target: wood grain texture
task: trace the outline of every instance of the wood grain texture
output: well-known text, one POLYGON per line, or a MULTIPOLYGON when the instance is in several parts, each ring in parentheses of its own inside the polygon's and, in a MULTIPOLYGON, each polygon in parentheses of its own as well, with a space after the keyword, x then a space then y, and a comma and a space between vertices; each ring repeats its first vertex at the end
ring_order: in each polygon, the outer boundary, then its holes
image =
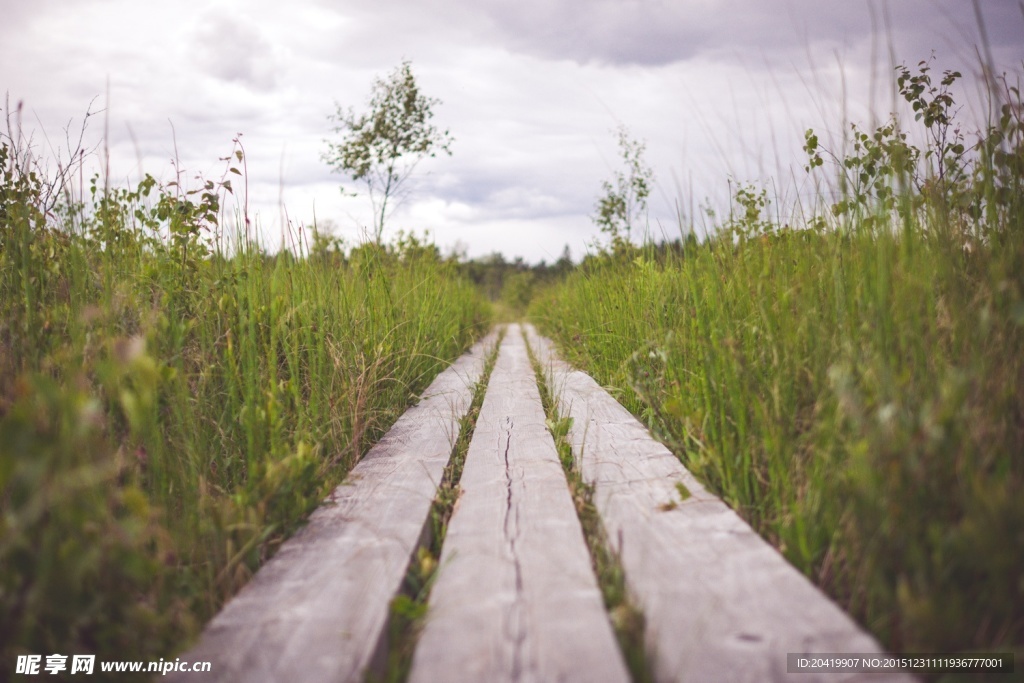
POLYGON ((212 661, 212 673, 170 675, 172 681, 203 680, 250 682, 296 680, 307 682, 361 681, 368 666, 381 654, 390 601, 399 590, 411 557, 424 532, 431 505, 460 429, 460 421, 471 404, 473 390, 483 371, 486 356, 497 339, 493 332, 435 378, 417 404, 409 409, 353 469, 348 477, 311 516, 307 525, 288 541, 235 598, 208 624, 197 646, 180 657, 187 661, 212 661))
POLYGON ((560 415, 574 418, 569 436, 584 479, 595 487, 595 503, 612 544, 621 557, 628 588, 647 618, 646 645, 657 681, 715 681, 754 682, 790 680, 796 675, 801 681, 913 681, 904 674, 787 674, 787 653, 882 652, 881 647, 718 498, 706 491, 669 450, 652 438, 645 428, 590 377, 559 360, 551 343, 527 326, 528 340, 558 400, 560 415), (692 496, 682 501, 676 484, 683 484, 692 496))
POLYGON ((534 375, 519 327, 511 326, 502 344, 468 452, 460 484, 461 492, 445 538, 436 581, 431 593, 426 626, 416 649, 409 682, 413 683, 500 681, 553 681, 625 682, 628 676, 597 587, 585 542, 552 437, 545 427, 545 417, 534 375))

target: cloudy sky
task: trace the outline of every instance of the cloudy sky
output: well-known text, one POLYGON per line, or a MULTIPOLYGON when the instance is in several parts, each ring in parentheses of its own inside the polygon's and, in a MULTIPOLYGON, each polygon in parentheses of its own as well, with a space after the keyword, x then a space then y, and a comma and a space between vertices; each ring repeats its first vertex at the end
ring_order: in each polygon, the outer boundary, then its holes
MULTIPOLYGON (((241 132, 248 163, 250 204, 271 244, 280 244, 282 221, 331 223, 339 236, 355 242, 372 219, 366 198, 345 200, 337 189, 342 180, 321 161, 335 104, 364 108, 372 82, 408 58, 424 93, 442 100, 434 120, 454 135, 453 156, 422 163, 408 199, 392 217, 389 230, 429 230, 441 247, 466 249, 471 257, 496 251, 534 261, 557 258, 567 243, 577 259, 598 236, 590 217, 602 183, 619 167, 613 130, 621 124, 645 143, 657 182, 649 216, 655 234, 678 235, 677 209, 690 218, 705 204, 721 205, 731 182, 770 183, 783 202, 809 191, 800 163, 803 131, 811 127, 838 137, 846 119, 868 125, 892 109, 891 63, 915 63, 936 52, 936 70, 953 67, 964 72, 965 119, 982 112, 976 7, 968 0, 367 0, 178 0, 0 0, 0 96, 5 115, 23 101, 22 127, 42 155, 66 154, 65 129, 77 130, 91 104, 87 141, 96 147, 107 127, 112 176, 134 182, 143 171, 168 181, 174 178, 173 158, 192 176, 220 177, 234 137, 241 132)), ((1017 79, 1024 69, 1024 8, 1019 0, 978 0, 994 65, 1017 79)))

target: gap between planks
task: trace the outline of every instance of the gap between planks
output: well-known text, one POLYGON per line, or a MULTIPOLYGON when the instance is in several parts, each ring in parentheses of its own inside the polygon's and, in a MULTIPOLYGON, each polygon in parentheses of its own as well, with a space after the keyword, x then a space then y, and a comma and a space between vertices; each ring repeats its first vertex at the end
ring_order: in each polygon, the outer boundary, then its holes
MULTIPOLYGON (((212 675, 219 681, 255 683, 299 679, 311 683, 363 680, 367 668, 381 666, 390 601, 398 593, 411 558, 426 531, 430 509, 472 397, 498 333, 492 332, 435 378, 418 403, 407 410, 311 516, 307 523, 207 625, 197 645, 181 659, 212 662, 212 675)), ((210 674, 173 674, 170 681, 209 680, 210 674)))
POLYGON ((410 683, 494 681, 546 681, 627 682, 629 677, 603 604, 581 528, 545 417, 535 376, 519 325, 511 325, 502 343, 468 451, 460 483, 461 494, 449 524, 439 564, 438 576, 431 592, 427 621, 413 658, 410 683))
MULTIPOLYGON (((658 681, 696 680, 765 681, 786 679, 786 653, 882 652, 877 643, 686 471, 675 457, 589 377, 558 360, 549 341, 527 325, 527 335, 564 417, 573 417, 570 438, 585 481, 594 486, 596 507, 621 559, 630 593, 644 610, 648 653, 658 681), (681 502, 675 484, 682 483, 693 495, 681 502)), ((463 491, 450 525, 423 635, 414 657, 411 682, 439 680, 629 680, 601 601, 564 476, 544 418, 536 382, 517 326, 508 332, 471 443, 461 484, 463 491)), ((183 659, 212 662, 218 681, 275 681, 300 676, 306 681, 357 681, 381 655, 390 600, 397 594, 411 557, 421 539, 436 490, 483 367, 493 333, 434 380, 421 402, 404 414, 301 530, 208 625, 199 643, 183 659)), ((912 681, 906 674, 801 674, 806 681, 912 681)), ((192 680, 188 674, 176 674, 170 680, 192 680)))
MULTIPOLYGON (((594 487, 594 500, 607 533, 621 559, 628 589, 645 615, 647 652, 657 681, 731 681, 739 683, 787 680, 787 653, 884 653, 878 644, 744 522, 729 506, 707 491, 665 446, 653 439, 644 427, 587 374, 573 369, 557 357, 552 344, 527 325, 527 340, 542 366, 562 417, 572 417, 569 437, 584 480, 594 487), (681 500, 676 486, 681 483, 692 495, 681 500)), ((799 674, 801 682, 882 681, 906 683, 916 679, 906 674, 799 674)))

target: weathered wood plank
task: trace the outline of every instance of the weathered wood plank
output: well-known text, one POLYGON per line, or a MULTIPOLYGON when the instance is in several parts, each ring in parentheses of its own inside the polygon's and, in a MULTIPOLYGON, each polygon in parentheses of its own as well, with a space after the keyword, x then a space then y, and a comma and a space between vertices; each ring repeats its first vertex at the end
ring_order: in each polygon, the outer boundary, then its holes
POLYGON ((502 681, 628 681, 628 676, 592 571, 589 555, 551 435, 547 430, 539 393, 519 326, 512 325, 503 341, 471 442, 460 483, 461 491, 443 546, 438 577, 431 593, 427 622, 415 653, 410 678, 411 683, 502 681))
MULTIPOLYGON (((591 378, 558 359, 550 342, 527 326, 529 344, 544 367, 547 381, 558 399, 560 415, 573 417, 570 438, 584 479, 595 487, 595 502, 608 535, 621 558, 628 587, 646 616, 646 644, 657 681, 715 681, 756 682, 786 679, 787 653, 881 652, 879 645, 756 533, 732 509, 704 489, 669 450, 653 439, 642 425, 591 378), (676 485, 682 483, 692 496, 683 502, 676 485)), ((800 674, 800 681, 912 681, 903 674, 800 674)))
MULTIPOLYGON (((250 583, 208 624, 198 644, 181 659, 210 662, 217 681, 358 681, 382 650, 390 600, 397 594, 413 553, 424 531, 428 513, 460 429, 460 422, 471 404, 473 387, 482 375, 486 356, 497 340, 493 332, 435 378, 417 405, 411 407, 353 469, 348 477, 311 516, 308 523, 255 575, 250 583)), ((169 680, 191 680, 188 674, 177 674, 169 680)))

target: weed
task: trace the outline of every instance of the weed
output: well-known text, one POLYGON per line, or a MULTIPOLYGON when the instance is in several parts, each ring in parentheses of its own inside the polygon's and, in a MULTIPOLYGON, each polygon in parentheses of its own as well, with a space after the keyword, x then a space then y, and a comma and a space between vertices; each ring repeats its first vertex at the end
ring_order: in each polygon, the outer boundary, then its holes
POLYGON ((457 357, 489 324, 487 308, 473 288, 434 250, 406 242, 358 246, 345 254, 266 253, 249 235, 250 218, 237 216, 234 234, 225 227, 234 177, 245 156, 237 140, 222 180, 160 185, 148 176, 133 188, 119 189, 95 178, 88 192, 51 184, 11 134, 0 141, 0 663, 11 667, 17 653, 88 652, 109 659, 156 659, 178 649, 249 578, 450 359, 457 357))
POLYGON ((671 446, 686 466, 893 650, 947 652, 1018 647, 1024 640, 1024 463, 1024 140, 1020 93, 1007 85, 997 119, 969 145, 955 124, 949 88, 959 75, 949 71, 935 86, 924 62, 916 72, 901 67, 897 87, 918 114, 930 147, 917 151, 896 118, 867 134, 855 127, 848 157, 822 150, 813 131, 805 137, 811 173, 834 167, 839 198, 822 195, 819 207, 797 228, 766 218, 771 198, 761 190, 740 186, 733 210, 713 239, 634 249, 631 259, 596 259, 532 300, 531 317, 558 342, 567 358, 616 390, 621 400, 671 446))
POLYGON ((439 562, 448 524, 459 496, 459 483, 468 450, 504 332, 501 331, 488 357, 481 377, 475 387, 471 406, 461 421, 459 434, 432 505, 429 523, 430 527, 425 544, 418 547, 407 571, 401 592, 392 602, 388 630, 387 652, 384 656, 383 672, 369 671, 366 676, 369 682, 398 683, 408 678, 416 645, 427 616, 430 591, 439 568, 439 562))
POLYGON ((598 511, 593 501, 593 486, 585 482, 573 453, 569 435, 573 422, 572 417, 560 417, 557 407, 557 399, 551 392, 542 367, 530 348, 524 332, 527 349, 536 376, 545 413, 547 426, 555 442, 556 448, 568 482, 571 496, 578 515, 602 597, 632 680, 641 683, 654 680, 649 666, 644 644, 645 622, 642 611, 629 595, 621 562, 616 552, 612 549, 598 511))

